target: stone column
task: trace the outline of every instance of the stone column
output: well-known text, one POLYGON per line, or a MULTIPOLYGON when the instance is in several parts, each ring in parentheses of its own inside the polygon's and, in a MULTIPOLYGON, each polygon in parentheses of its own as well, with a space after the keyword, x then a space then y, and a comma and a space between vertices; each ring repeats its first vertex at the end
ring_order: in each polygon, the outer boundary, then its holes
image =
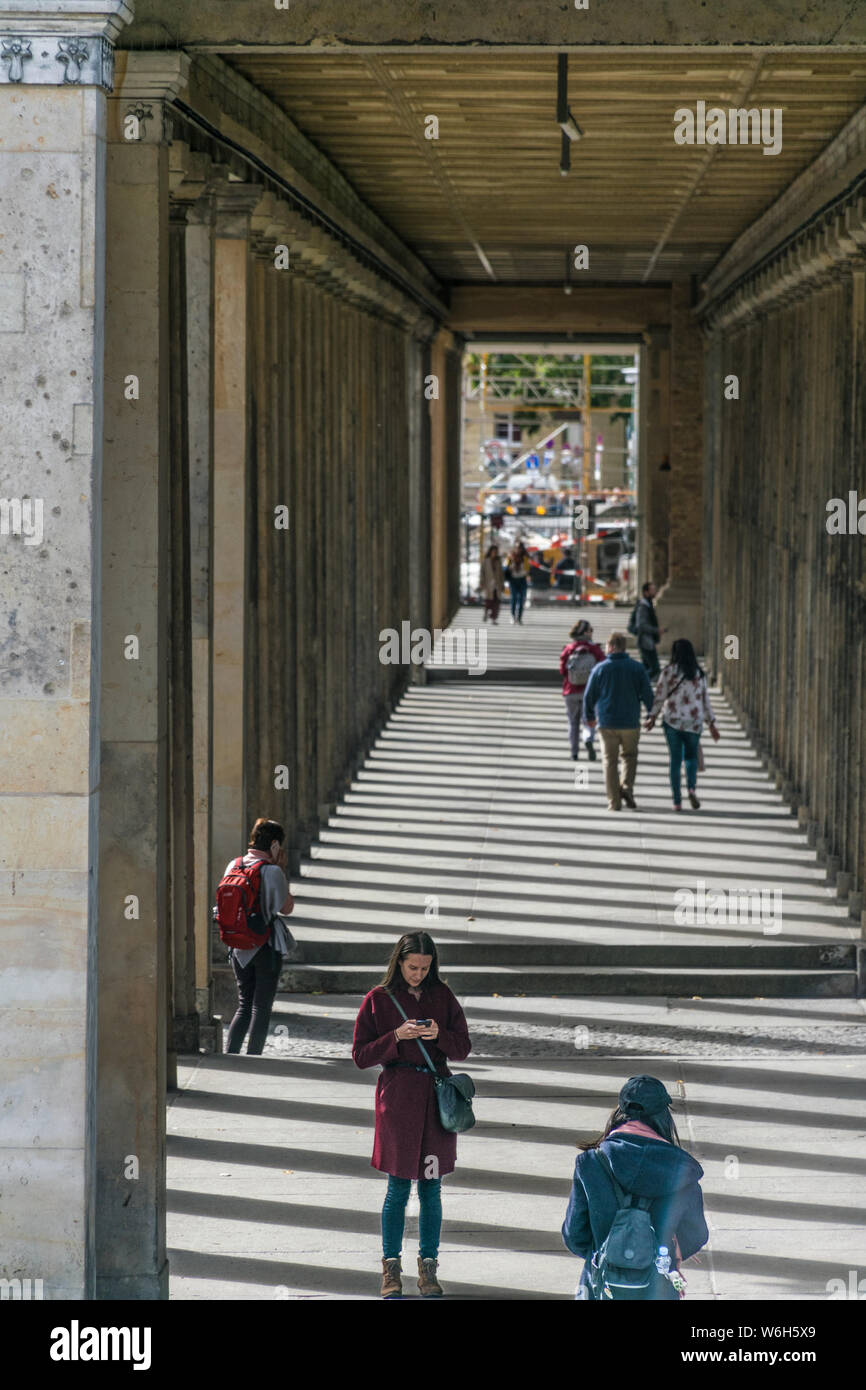
POLYGON ((211 492, 213 453, 213 394, 214 244, 212 199, 206 194, 189 207, 186 225, 186 346, 189 473, 192 688, 193 866, 193 899, 195 950, 195 1002, 200 1021, 198 1042, 209 1050, 221 1051, 222 1029, 213 1019, 213 986, 211 956, 211 909, 216 881, 211 860, 210 754, 212 719, 211 684, 211 492))
POLYGON ((118 55, 115 96, 109 102, 105 368, 105 465, 103 481, 102 756, 99 862, 100 866, 98 1149, 96 1242, 97 1298, 152 1299, 167 1296, 168 1271, 165 1247, 165 1105, 171 953, 169 923, 174 899, 168 890, 177 817, 171 813, 168 742, 170 562, 170 472, 171 417, 169 172, 164 103, 184 86, 188 62, 183 54, 137 52, 118 55))
POLYGON ((212 779, 212 860, 214 877, 220 876, 228 860, 242 852, 246 842, 245 756, 247 741, 245 724, 247 564, 248 544, 247 515, 248 456, 250 431, 249 412, 248 326, 251 286, 248 218, 262 191, 226 181, 215 191, 214 304, 214 385, 213 568, 212 572, 213 616, 212 680, 213 716, 212 779))
POLYGON ((5 403, 0 481, 0 545, 6 629, 0 721, 3 773, 0 801, 0 922, 3 938, 0 1000, 2 1115, 0 1119, 0 1187, 3 1193, 0 1277, 42 1281, 45 1299, 90 1299, 94 1289, 97 823, 99 806, 100 490, 102 455, 106 93, 111 90, 112 45, 132 11, 119 0, 95 0, 85 8, 68 0, 28 4, 0 5, 0 392, 5 403))
POLYGON ((657 605, 661 625, 668 629, 661 646, 668 650, 672 639, 687 637, 699 651, 703 644, 702 602, 703 472, 703 340, 698 324, 692 313, 691 284, 687 281, 675 281, 671 289, 670 448, 670 519, 668 576, 657 605))
MULTIPOLYGON (((429 340, 433 322, 422 317, 414 325, 405 340, 405 364, 408 416, 409 604, 408 616, 412 627, 428 630, 433 626, 431 616, 431 482, 428 402, 425 398, 425 384, 429 371, 429 340)), ((426 675, 423 665, 414 662, 411 672, 412 683, 425 683, 426 675)))
POLYGON ((654 325, 646 330, 641 356, 639 387, 641 422, 640 457, 637 481, 637 509, 639 517, 638 550, 638 584, 652 580, 659 588, 666 582, 668 575, 671 431, 670 426, 670 328, 666 325, 654 325))

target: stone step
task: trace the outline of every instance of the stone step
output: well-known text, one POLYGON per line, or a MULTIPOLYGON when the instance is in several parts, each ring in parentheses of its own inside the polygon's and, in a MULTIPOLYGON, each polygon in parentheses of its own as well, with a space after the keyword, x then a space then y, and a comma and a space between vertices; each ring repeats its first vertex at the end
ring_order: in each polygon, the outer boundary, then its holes
MULTIPOLYGON (((443 971, 465 966, 501 966, 512 969, 547 967, 649 967, 697 969, 796 970, 856 970, 856 946, 854 942, 788 944, 720 945, 684 946, 678 943, 621 945, 598 943, 542 942, 499 939, 495 937, 482 941, 456 942, 439 936, 437 940, 443 971)), ((379 941, 360 942, 332 937, 326 939, 305 935, 297 939, 300 953, 294 964, 362 966, 371 965, 383 968, 394 941, 391 936, 379 941)))
MULTIPOLYGON (((689 998, 820 997, 857 997, 857 974, 855 969, 751 969, 735 966, 724 968, 684 968, 673 963, 666 967, 630 966, 589 966, 466 966, 448 967, 443 973, 456 995, 609 996, 663 996, 689 998)), ((290 993, 365 994, 377 984, 383 973, 383 965, 308 965, 289 963, 281 976, 281 989, 290 993)))

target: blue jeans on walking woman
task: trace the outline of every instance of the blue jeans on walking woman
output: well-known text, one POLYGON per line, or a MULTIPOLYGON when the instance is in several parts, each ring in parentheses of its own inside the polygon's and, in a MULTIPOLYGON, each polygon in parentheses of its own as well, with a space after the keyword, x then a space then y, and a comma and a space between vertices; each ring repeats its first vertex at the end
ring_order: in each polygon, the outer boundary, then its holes
POLYGON ((509 580, 511 615, 521 622, 527 591, 527 578, 518 579, 513 577, 509 580))
POLYGON ((681 782, 681 763, 685 760, 687 787, 691 790, 696 788, 698 765, 698 749, 700 734, 695 732, 676 729, 663 721, 663 727, 669 750, 669 772, 674 804, 679 805, 682 799, 681 782))
MULTIPOLYGON (((399 1178, 389 1175, 387 1189, 382 1210, 382 1225, 383 1255, 385 1259, 397 1258, 401 1255, 405 1221, 405 1211, 411 1188, 411 1180, 399 1178)), ((424 1179, 418 1178, 417 1186, 420 1205, 419 1228, 419 1254, 422 1259, 437 1259, 442 1220, 441 1179, 436 1178, 424 1179)))

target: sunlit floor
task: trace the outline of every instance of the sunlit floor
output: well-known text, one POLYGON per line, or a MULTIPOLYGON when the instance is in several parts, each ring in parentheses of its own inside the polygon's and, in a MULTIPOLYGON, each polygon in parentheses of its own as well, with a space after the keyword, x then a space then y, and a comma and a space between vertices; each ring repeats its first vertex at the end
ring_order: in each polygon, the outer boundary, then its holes
MULTIPOLYGON (((822 1299, 864 1275, 866 1175, 866 1057, 783 1057, 734 1060, 688 1056, 605 1058, 572 1052, 571 1057, 482 1057, 470 1062, 479 1092, 477 1126, 459 1140, 457 1171, 446 1179, 440 1273, 445 1293, 462 1298, 571 1298, 579 1267, 560 1240, 577 1139, 599 1130, 625 1076, 643 1071, 659 1076, 677 1098, 680 1136, 702 1164, 710 1244, 687 1268, 689 1297, 700 1299, 822 1299)), ((172 1297, 200 1299, 376 1298, 380 1254, 378 1224, 385 1179, 370 1167, 374 1074, 330 1058, 211 1058, 182 1070, 181 1090, 169 1110, 169 1235, 172 1297)), ((417 1221, 409 1217, 403 1269, 412 1270, 417 1252, 417 1221)), ((834 1001, 832 1010, 853 1020, 855 1001, 834 1001)))
MULTIPOLYGON (((866 1273, 866 1036, 863 1001, 851 997, 766 997, 742 981, 754 948, 849 953, 856 936, 853 922, 826 886, 825 874, 721 697, 715 697, 723 739, 708 746, 700 812, 671 813, 662 733, 641 738, 637 812, 607 813, 599 763, 578 762, 589 782, 576 786, 559 686, 525 678, 553 664, 574 614, 535 610, 520 629, 501 619, 487 646, 497 679, 466 678, 410 690, 302 872, 293 926, 307 961, 320 960, 318 994, 279 996, 265 1057, 185 1059, 169 1110, 169 1236, 172 1297, 186 1299, 376 1298, 383 1177, 370 1167, 374 1072, 361 1073, 348 1061, 354 1014, 400 932, 424 926, 437 937, 447 975, 464 1003, 476 1047, 467 1065, 476 1080, 478 1125, 459 1141, 457 1171, 446 1180, 440 1276, 447 1295, 472 1299, 572 1298, 579 1267, 559 1236, 578 1139, 599 1131, 626 1076, 647 1070, 677 1095, 680 1136, 702 1164, 711 1244, 687 1270, 689 1298, 769 1300, 854 1296, 866 1273), (553 996, 528 989, 525 968, 497 961, 501 946, 613 951, 623 978, 646 974, 640 997, 553 996), (677 892, 702 883, 715 894, 750 889, 780 895, 773 920, 677 920, 677 892), (682 950, 713 948, 716 975, 727 968, 734 997, 705 997, 700 969, 692 988, 670 998, 665 983, 682 950), (347 971, 357 983, 338 995, 326 987, 347 971), (665 962, 655 987, 646 962, 665 962)), ((417 1222, 410 1209, 403 1269, 411 1272, 417 1250, 417 1222)), ((593 616, 601 638, 627 615, 608 612, 593 616)), ((463 610, 458 623, 477 624, 479 615, 463 610)))

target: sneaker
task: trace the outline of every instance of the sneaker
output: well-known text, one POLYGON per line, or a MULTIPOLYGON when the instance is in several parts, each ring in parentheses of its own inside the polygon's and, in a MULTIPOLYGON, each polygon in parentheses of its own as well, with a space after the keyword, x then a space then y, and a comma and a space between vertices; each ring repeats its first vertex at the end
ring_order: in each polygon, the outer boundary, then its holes
POLYGON ((608 806, 608 810, 612 812, 619 812, 623 809, 621 804, 614 804, 610 803, 608 806))
POLYGON ((673 808, 674 812, 678 812, 678 813, 682 811, 682 807, 681 803, 673 803, 673 808))
POLYGON ((695 789, 688 789, 688 795, 690 803, 693 809, 697 810, 700 809, 700 804, 695 789))
POLYGON ((621 785, 620 791, 622 797, 629 809, 636 809, 636 802, 632 791, 621 785))

